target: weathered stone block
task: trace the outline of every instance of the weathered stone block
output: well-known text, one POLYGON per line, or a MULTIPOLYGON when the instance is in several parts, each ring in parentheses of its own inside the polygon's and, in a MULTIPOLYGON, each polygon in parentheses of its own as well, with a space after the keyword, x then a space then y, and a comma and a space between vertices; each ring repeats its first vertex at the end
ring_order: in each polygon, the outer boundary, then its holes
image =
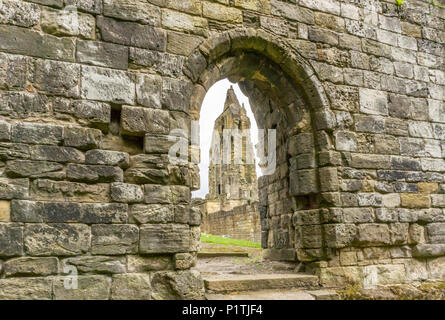
POLYGON ((155 204, 151 205, 135 205, 131 206, 131 220, 139 224, 154 223, 170 223, 174 222, 174 213, 173 208, 163 205, 158 205, 155 204))
POLYGON ((155 108, 160 109, 161 107, 161 96, 162 78, 158 76, 154 75, 139 75, 137 79, 136 86, 136 95, 137 103, 143 106, 151 108, 155 108))
POLYGON ((0 223, 0 256, 6 256, 4 257, 13 256, 18 256, 23 255, 23 228, 21 225, 13 223, 0 223))
MULTIPOLYGON (((6 165, 5 172, 9 177, 24 178, 22 177, 39 178, 45 178, 62 179, 65 177, 65 173, 63 172, 64 166, 61 164, 53 162, 40 161, 18 160, 14 160, 12 161, 8 161, 6 165)), ((14 181, 11 181, 11 186, 14 186, 14 181)), ((24 183, 24 186, 28 183, 24 183)), ((18 182, 19 180, 15 180, 18 182)))
POLYGON ((125 204, 107 203, 103 204, 99 203, 86 203, 64 202, 42 202, 13 200, 11 206, 11 219, 18 222, 37 223, 41 222, 54 223, 68 223, 72 222, 91 223, 126 223, 128 218, 127 212, 129 207, 125 204))
POLYGON ((86 66, 82 66, 81 84, 82 82, 81 91, 81 97, 90 100, 96 100, 121 104, 133 104, 135 100, 135 83, 132 75, 124 71, 86 66))
POLYGON ((76 149, 69 147, 64 147, 48 145, 36 145, 34 146, 30 146, 29 153, 30 151, 30 158, 34 160, 49 161, 59 162, 64 163, 69 162, 80 163, 84 162, 85 158, 84 154, 80 151, 76 149))
POLYGON ((149 253, 168 253, 187 252, 190 248, 190 229, 188 225, 174 224, 154 224, 148 225, 149 224, 141 226, 140 231, 140 237, 139 252, 144 254, 149 253))
POLYGON ((126 0, 105 0, 103 6, 103 11, 105 16, 113 17, 121 20, 142 22, 141 23, 155 26, 159 26, 161 18, 161 12, 159 7, 152 4, 148 2, 141 0, 132 1, 126 0))
POLYGON ((157 300, 171 299, 174 300, 182 299, 191 300, 200 300, 204 299, 204 283, 198 271, 181 271, 179 272, 157 272, 152 275, 152 299, 157 300))
POLYGON ((68 164, 66 171, 67 178, 74 181, 97 182, 123 182, 123 173, 122 169, 118 167, 97 165, 88 165, 68 164))
POLYGON ((103 40, 115 43, 129 46, 161 51, 165 51, 166 45, 166 33, 164 30, 148 25, 143 25, 131 22, 120 21, 104 17, 97 17, 97 26, 100 31, 103 40))
POLYGON ((14 25, 28 28, 36 25, 39 23, 40 15, 40 9, 37 5, 30 3, 20 1, 12 0, 5 0, 2 4, 2 11, 0 14, 0 22, 3 24, 10 24, 14 25))
POLYGON ((372 209, 368 208, 344 208, 343 211, 343 218, 346 223, 366 223, 373 222, 374 220, 372 209))
POLYGON ((68 127, 64 129, 64 145, 67 146, 74 147, 80 149, 90 149, 99 148, 102 136, 102 132, 97 129, 84 128, 72 127, 68 127))
POLYGON ((17 278, 15 279, 0 279, 0 300, 52 300, 52 278, 17 278))
POLYGON ((119 166, 122 168, 127 168, 129 165, 129 154, 125 152, 112 151, 106 150, 88 150, 85 155, 85 161, 87 164, 98 165, 119 166))
POLYGON ((445 244, 419 244, 413 247, 412 253, 414 257, 425 258, 437 257, 445 255, 445 244))
POLYGON ((196 263, 196 257, 189 253, 176 253, 174 257, 175 264, 175 268, 181 270, 189 269, 195 265, 196 263))
POLYGON ((361 224, 357 226, 358 237, 358 241, 360 245, 367 246, 373 246, 390 245, 390 234, 388 225, 382 224, 361 224))
POLYGON ((410 208, 429 208, 431 205, 431 200, 429 195, 421 194, 403 193, 405 194, 401 194, 401 204, 403 207, 410 208))
POLYGON ((14 142, 22 143, 41 144, 57 145, 62 141, 63 137, 63 127, 58 125, 45 124, 35 123, 17 123, 12 126, 11 139, 14 142))
MULTIPOLYGON (((130 60, 130 65, 135 68, 149 68, 163 76, 172 77, 179 77, 183 69, 185 58, 181 56, 178 56, 167 53, 150 50, 143 49, 139 48, 130 48, 129 58, 130 60)), ((151 91, 155 90, 160 87, 155 87, 150 89, 151 91)), ((159 91, 155 93, 159 95, 159 91)), ((145 74, 140 76, 145 77, 145 74)), ((158 80, 162 80, 159 77, 158 80)))
POLYGON ((8 201, 0 201, 0 222, 9 222, 11 221, 10 216, 10 202, 8 201))
POLYGON ((110 193, 110 186, 107 184, 95 184, 93 185, 89 184, 61 181, 55 181, 44 179, 37 179, 32 182, 31 189, 31 195, 34 200, 41 200, 56 201, 63 200, 68 201, 91 202, 105 202, 109 201, 110 193))
POLYGON ((0 178, 0 199, 25 199, 29 197, 29 179, 16 179, 0 178))
POLYGON ((146 169, 140 168, 130 169, 126 170, 125 175, 125 181, 129 183, 140 184, 148 183, 157 184, 168 184, 169 178, 169 174, 167 170, 159 169, 154 169, 150 168, 146 169))
POLYGON ((320 190, 321 192, 332 191, 337 191, 339 186, 337 168, 325 167, 319 169, 320 181, 320 190))
POLYGON ((362 88, 359 90, 360 102, 360 111, 367 114, 378 115, 388 115, 388 100, 386 92, 369 89, 362 88))
POLYGON ((9 277, 16 276, 14 277, 23 276, 46 276, 58 273, 58 259, 53 257, 44 258, 23 257, 11 259, 5 262, 3 267, 5 276, 9 277))
POLYGON ((63 271, 66 267, 68 271, 70 266, 74 266, 79 273, 89 273, 112 274, 118 274, 126 272, 126 261, 125 257, 103 256, 79 256, 65 259, 61 261, 63 271))
POLYGON ((151 289, 150 274, 142 274, 132 273, 128 274, 115 275, 112 277, 111 298, 113 300, 151 300, 151 289))
POLYGON ((25 224, 24 243, 25 250, 27 254, 35 256, 52 256, 56 255, 61 256, 69 256, 82 254, 88 251, 90 246, 90 229, 88 226, 80 224, 61 224, 58 223, 54 224, 25 224))
POLYGON ((114 201, 128 203, 133 203, 142 202, 144 197, 144 193, 142 189, 142 186, 130 184, 120 183, 113 183, 111 186, 111 197, 114 201))
POLYGON ((71 38, 59 38, 49 35, 41 34, 38 32, 23 28, 12 26, 2 25, 0 28, 0 38, 4 40, 0 44, 0 49, 8 52, 44 58, 47 59, 54 59, 66 61, 74 61, 75 44, 75 40, 71 38))
POLYGON ((147 272, 152 271, 173 270, 173 265, 171 255, 165 256, 154 255, 152 256, 128 255, 127 258, 128 272, 144 273, 147 272))
POLYGON ((91 39, 95 37, 95 21, 94 17, 88 14, 80 13, 69 7, 62 10, 57 10, 46 7, 42 7, 41 18, 40 24, 43 30, 47 33, 59 36, 81 36, 82 38, 91 39))
POLYGON ((131 253, 136 253, 138 249, 139 231, 137 227, 133 225, 93 225, 91 230, 92 234, 92 254, 119 255, 131 253))
POLYGON ((149 108, 133 107, 127 106, 123 106, 121 116, 121 123, 122 129, 124 134, 144 136, 146 133, 159 134, 166 134, 170 131, 169 122, 169 115, 167 111, 149 108))
POLYGON ((78 64, 38 59, 35 63, 35 69, 32 80, 34 85, 38 90, 48 92, 46 93, 75 98, 79 97, 80 93, 79 89, 80 67, 78 64))
POLYGON ((435 244, 440 243, 445 243, 445 223, 431 223, 426 226, 426 230, 428 237, 429 243, 435 244))
POLYGON ((324 226, 325 237, 326 241, 326 246, 334 248, 341 248, 346 247, 350 245, 355 241, 357 233, 357 226, 353 224, 329 224, 324 226))
POLYGON ((54 300, 104 300, 109 299, 110 292, 111 286, 111 278, 105 276, 95 275, 89 276, 78 276, 77 281, 77 290, 69 286, 73 285, 69 280, 67 281, 66 277, 58 277, 54 278, 53 288, 54 296, 54 300), (66 284, 68 284, 68 288, 66 288, 66 284))

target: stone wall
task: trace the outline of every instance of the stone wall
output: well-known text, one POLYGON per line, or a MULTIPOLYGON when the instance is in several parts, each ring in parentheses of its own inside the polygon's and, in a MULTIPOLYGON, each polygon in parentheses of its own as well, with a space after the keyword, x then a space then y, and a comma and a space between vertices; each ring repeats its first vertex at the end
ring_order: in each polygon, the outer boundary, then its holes
POLYGON ((205 213, 202 217, 201 231, 208 234, 224 236, 235 239, 239 239, 254 242, 261 242, 261 228, 260 217, 258 209, 258 203, 253 203, 249 205, 238 206, 229 211, 221 211, 210 213, 205 213))
POLYGON ((277 130, 276 156, 276 171, 260 179, 259 186, 263 245, 269 258, 298 260, 321 276, 322 284, 333 285, 354 281, 368 284, 412 281, 445 277, 444 113, 444 49, 445 41, 443 0, 406 0, 402 6, 386 0, 181 0, 2 0, 0 16, 0 298, 115 298, 203 298, 201 277, 190 270, 199 249, 200 217, 190 206, 190 191, 199 189, 199 151, 190 135, 190 119, 198 120, 201 104, 208 88, 223 77, 238 83, 249 97, 259 128, 277 130), (189 156, 172 162, 167 155, 172 145, 180 144, 190 151, 189 156), (79 275, 78 289, 65 288, 67 266, 74 266, 79 275))

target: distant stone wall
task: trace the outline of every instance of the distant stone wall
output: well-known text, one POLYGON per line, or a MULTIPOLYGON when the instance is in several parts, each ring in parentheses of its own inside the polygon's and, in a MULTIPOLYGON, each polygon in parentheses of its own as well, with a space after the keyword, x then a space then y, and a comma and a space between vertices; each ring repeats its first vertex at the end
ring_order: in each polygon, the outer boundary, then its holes
POLYGON ((261 229, 260 216, 258 208, 258 203, 252 203, 254 204, 240 206, 228 211, 220 211, 203 215, 201 229, 201 231, 209 234, 225 236, 236 239, 240 239, 255 242, 261 242, 261 229))

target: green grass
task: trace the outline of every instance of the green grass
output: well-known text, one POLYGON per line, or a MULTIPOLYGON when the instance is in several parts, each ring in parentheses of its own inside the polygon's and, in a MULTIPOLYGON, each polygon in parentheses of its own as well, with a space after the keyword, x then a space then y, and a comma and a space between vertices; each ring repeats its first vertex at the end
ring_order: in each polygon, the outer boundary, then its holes
POLYGON ((201 242, 208 243, 227 245, 231 245, 235 246, 244 247, 261 248, 261 244, 243 240, 228 238, 202 233, 201 236, 201 242))

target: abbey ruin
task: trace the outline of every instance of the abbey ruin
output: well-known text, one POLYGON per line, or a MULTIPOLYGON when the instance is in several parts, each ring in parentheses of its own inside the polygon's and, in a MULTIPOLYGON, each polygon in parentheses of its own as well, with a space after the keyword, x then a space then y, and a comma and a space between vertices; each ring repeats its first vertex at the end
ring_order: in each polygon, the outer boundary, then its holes
POLYGON ((209 157, 210 161, 209 172, 209 191, 204 202, 198 202, 202 218, 201 231, 216 235, 222 235, 237 239, 242 239, 257 242, 261 242, 261 233, 260 218, 258 208, 258 181, 256 173, 254 147, 251 140, 251 124, 244 106, 240 105, 232 86, 227 93, 223 111, 215 121, 209 157))
POLYGON ((199 147, 191 136, 191 120, 199 121, 201 104, 207 91, 216 81, 227 78, 238 84, 249 100, 259 128, 276 130, 276 156, 275 169, 258 179, 258 192, 262 245, 267 259, 302 262, 305 272, 315 274, 323 287, 341 286, 352 282, 370 285, 445 279, 445 12, 443 0, 406 0, 401 5, 392 0, 0 0, 0 299, 204 299, 204 288, 200 273, 192 269, 200 247, 200 211, 191 206, 191 191, 199 189, 199 147), (171 150, 185 150, 185 156, 173 158, 171 150))

